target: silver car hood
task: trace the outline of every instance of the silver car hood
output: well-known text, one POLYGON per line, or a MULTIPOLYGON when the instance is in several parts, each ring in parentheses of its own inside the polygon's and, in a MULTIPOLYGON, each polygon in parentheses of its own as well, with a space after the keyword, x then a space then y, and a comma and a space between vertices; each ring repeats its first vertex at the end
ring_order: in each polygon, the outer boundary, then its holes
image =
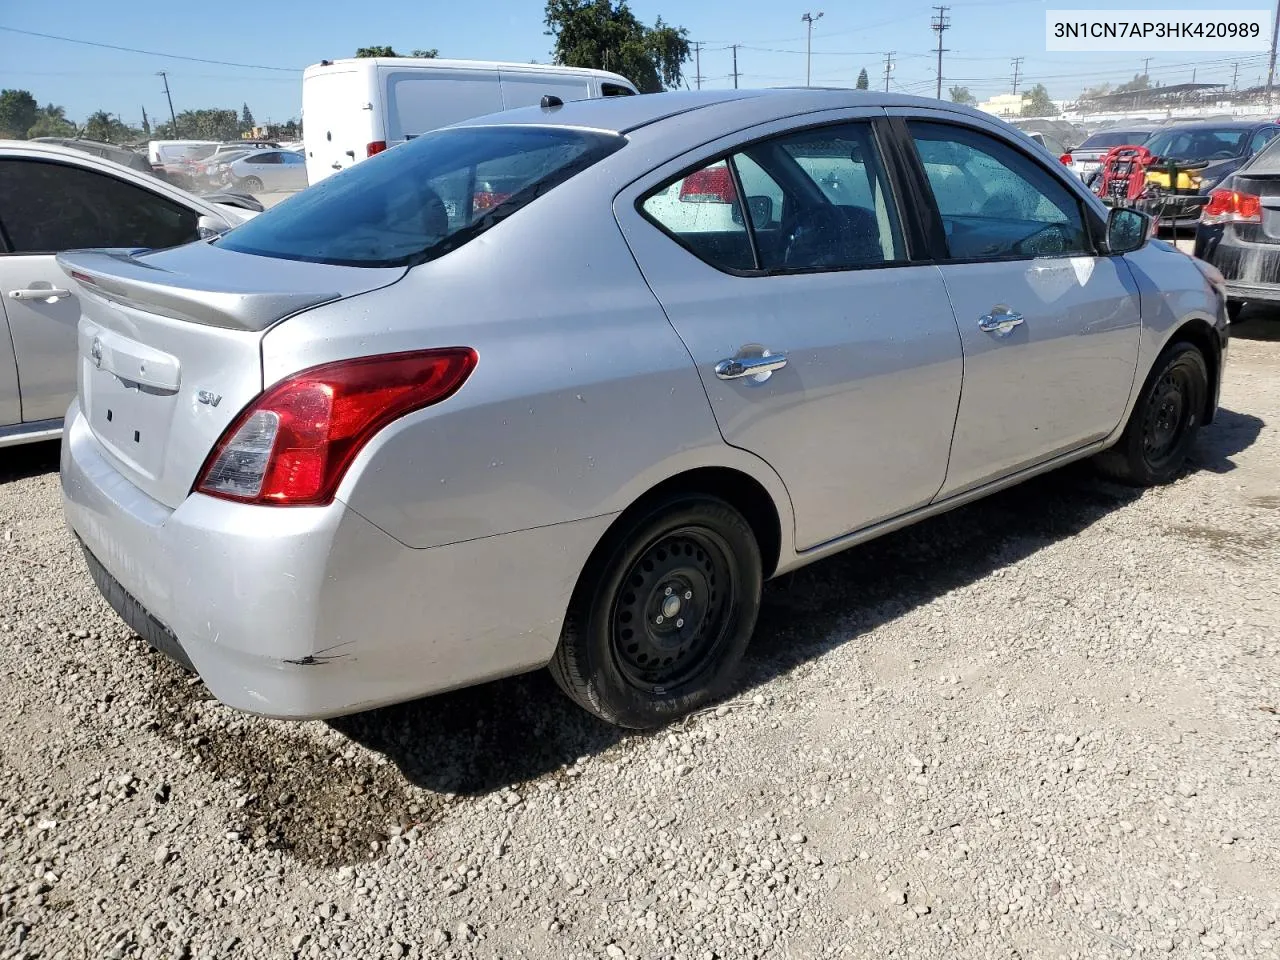
POLYGON ((68 251, 57 255, 58 266, 87 293, 143 310, 194 323, 237 330, 260 331, 301 310, 387 286, 404 276, 405 268, 369 268, 337 266, 271 258, 225 250, 212 243, 198 242, 163 251, 105 250, 68 251))

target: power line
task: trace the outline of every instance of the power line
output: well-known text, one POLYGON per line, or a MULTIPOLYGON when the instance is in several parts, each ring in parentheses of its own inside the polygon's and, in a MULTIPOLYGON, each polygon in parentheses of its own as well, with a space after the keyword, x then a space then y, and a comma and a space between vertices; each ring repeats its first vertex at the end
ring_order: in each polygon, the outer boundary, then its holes
POLYGON ((950 27, 950 22, 946 15, 949 8, 948 6, 933 6, 934 10, 938 11, 932 22, 931 28, 938 34, 937 59, 937 77, 936 98, 941 100, 942 82, 943 78, 942 69, 942 54, 946 51, 942 45, 944 32, 950 27))
POLYGON ((293 68, 226 61, 180 55, 148 50, 37 32, 4 26, 0 26, 0 30, 18 34, 120 51, 186 61, 226 66, 297 73, 301 72, 300 68, 293 68))

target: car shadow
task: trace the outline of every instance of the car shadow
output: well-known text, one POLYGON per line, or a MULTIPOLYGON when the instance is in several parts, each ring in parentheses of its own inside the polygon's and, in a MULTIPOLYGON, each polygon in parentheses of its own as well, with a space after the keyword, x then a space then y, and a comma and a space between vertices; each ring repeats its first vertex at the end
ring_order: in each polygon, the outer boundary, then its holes
POLYGON ((1239 319, 1231 325, 1231 338, 1235 339, 1265 342, 1280 342, 1280 308, 1270 305, 1256 305, 1250 304, 1242 311, 1239 319))
MULTIPOLYGON (((1056 542, 1076 534, 1141 496, 1141 491, 1105 481, 1084 463, 1039 477, 994 496, 883 537, 767 583, 756 633, 746 658, 738 696, 838 646, 858 642, 873 630, 955 589, 978 582, 1056 542)), ((665 736, 665 729, 642 735, 623 731, 596 720, 559 693, 546 670, 331 721, 331 728, 392 761, 410 783, 433 791, 465 795, 483 794, 570 768, 580 758, 602 753, 628 737, 665 736)), ((1219 473, 1232 469, 1231 458, 1254 443, 1264 423, 1256 417, 1225 410, 1202 436, 1191 467, 1219 473)))
POLYGON ((3 484, 59 470, 60 441, 52 440, 22 445, 0 450, 0 484, 3 484))

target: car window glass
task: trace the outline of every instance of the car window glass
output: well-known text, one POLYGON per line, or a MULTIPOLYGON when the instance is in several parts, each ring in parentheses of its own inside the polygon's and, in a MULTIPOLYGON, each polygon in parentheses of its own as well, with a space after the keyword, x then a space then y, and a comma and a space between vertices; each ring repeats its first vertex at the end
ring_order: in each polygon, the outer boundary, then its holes
POLYGON ((727 160, 719 159, 670 183, 643 200, 643 210, 652 220, 702 260, 722 269, 749 270, 756 266, 749 235, 741 213, 731 171, 727 160))
POLYGON ((1252 153, 1259 151, 1264 146, 1275 136, 1276 130, 1273 128, 1265 128, 1255 133, 1250 144, 1249 152, 1252 153))
POLYGON ((1036 161, 993 137, 968 128, 924 122, 910 122, 910 128, 942 221, 952 259, 1000 259, 1081 254, 1091 252, 1079 200, 1036 161))
POLYGON ((716 161, 657 190, 643 201, 644 211, 651 219, 701 258, 720 268, 751 269, 754 265, 750 243, 754 237, 759 268, 779 272, 836 269, 879 265, 901 259, 901 234, 888 199, 886 180, 869 124, 857 123, 826 127, 754 143, 727 160, 716 161), (745 196, 753 233, 748 233, 732 175, 735 168, 745 196))
POLYGON ((118 178, 70 165, 34 160, 0 160, 0 220, 15 253, 48 253, 84 247, 142 247, 161 249, 197 240, 198 213, 118 178))

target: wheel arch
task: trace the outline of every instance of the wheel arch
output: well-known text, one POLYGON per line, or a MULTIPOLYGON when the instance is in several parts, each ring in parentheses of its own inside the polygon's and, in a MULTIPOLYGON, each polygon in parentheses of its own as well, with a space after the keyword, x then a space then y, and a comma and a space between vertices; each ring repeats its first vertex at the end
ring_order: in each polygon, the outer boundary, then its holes
POLYGON ((1161 347, 1161 355, 1171 344, 1181 341, 1187 342, 1196 347, 1204 357, 1209 377, 1208 389, 1206 395, 1206 407, 1202 414, 1202 424, 1212 423, 1216 412, 1222 373, 1222 349, 1219 334, 1208 321, 1200 317, 1193 317, 1175 328, 1161 347))

